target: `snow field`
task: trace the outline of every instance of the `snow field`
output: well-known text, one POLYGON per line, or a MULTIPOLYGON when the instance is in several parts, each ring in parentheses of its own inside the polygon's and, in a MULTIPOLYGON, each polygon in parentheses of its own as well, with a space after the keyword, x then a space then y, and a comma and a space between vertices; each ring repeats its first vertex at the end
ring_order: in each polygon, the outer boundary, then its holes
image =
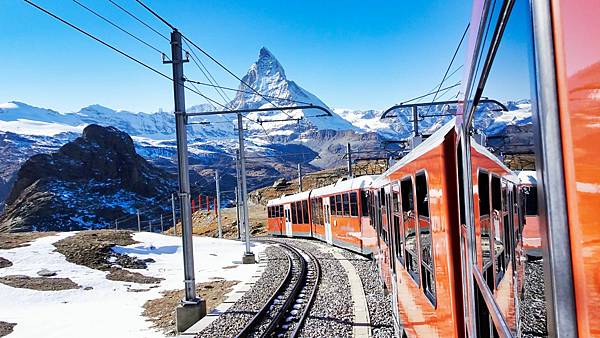
MULTIPOLYGON (((73 290, 43 291, 15 288, 0 283, 0 321, 17 323, 11 338, 40 336, 47 337, 163 337, 162 333, 151 328, 151 324, 142 315, 144 302, 161 297, 161 291, 183 288, 183 260, 181 246, 181 238, 151 233, 136 233, 133 237, 139 243, 124 247, 115 247, 114 251, 138 257, 155 259, 156 263, 149 263, 146 270, 132 270, 146 275, 165 279, 156 287, 144 292, 127 292, 128 289, 147 289, 153 285, 121 282, 107 280, 105 272, 67 262, 64 256, 56 251, 52 243, 76 233, 69 232, 34 240, 30 246, 0 251, 0 255, 14 263, 11 267, 0 269, 0 276, 13 275, 25 275, 38 278, 37 272, 43 268, 57 272, 57 277, 68 277, 83 288, 73 290), (86 287, 94 288, 86 291, 86 287)), ((207 282, 217 277, 245 282, 255 273, 258 265, 241 265, 241 259, 244 249, 243 242, 201 237, 194 237, 196 282, 207 282), (236 268, 222 269, 235 264, 236 268)), ((252 249, 257 255, 265 249, 265 245, 255 244, 252 249)))

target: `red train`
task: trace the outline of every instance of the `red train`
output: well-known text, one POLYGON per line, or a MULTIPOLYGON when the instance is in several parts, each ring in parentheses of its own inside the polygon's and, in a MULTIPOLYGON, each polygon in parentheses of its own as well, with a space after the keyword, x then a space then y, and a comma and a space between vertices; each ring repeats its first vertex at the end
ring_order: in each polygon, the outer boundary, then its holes
MULTIPOLYGON (((311 237, 364 254, 372 254, 378 265, 384 282, 393 295, 397 324, 403 336, 438 337, 508 337, 521 335, 522 321, 520 307, 523 294, 525 254, 533 248, 541 251, 544 267, 548 336, 600 336, 600 223, 597 210, 600 203, 600 154, 595 141, 600 139, 600 40, 582 38, 600 33, 600 6, 594 1, 543 0, 539 1, 480 1, 474 2, 461 91, 454 105, 456 118, 445 124, 382 175, 351 178, 329 186, 268 201, 268 230, 273 235, 311 237), (484 107, 482 100, 500 93, 497 88, 519 87, 528 99, 511 111, 516 114, 529 107, 533 121, 537 184, 535 188, 521 183, 502 161, 473 139, 480 114, 493 114, 498 110, 484 107), (524 208, 533 188, 537 190, 537 218, 528 218, 524 208), (524 235, 539 236, 540 242, 523 241, 525 225, 531 229, 524 235), (511 68, 518 69, 514 78, 505 79, 511 68)), ((411 105, 425 119, 428 105, 411 105)))

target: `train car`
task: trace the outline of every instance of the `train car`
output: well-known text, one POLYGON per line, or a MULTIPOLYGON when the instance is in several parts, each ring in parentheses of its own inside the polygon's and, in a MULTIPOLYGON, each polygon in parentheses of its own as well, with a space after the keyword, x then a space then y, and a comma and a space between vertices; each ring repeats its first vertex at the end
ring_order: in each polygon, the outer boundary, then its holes
POLYGON ((323 213, 323 222, 318 221, 313 224, 315 237, 331 244, 349 249, 361 253, 370 254, 375 240, 375 235, 373 231, 369 231, 370 225, 370 220, 368 211, 366 191, 377 176, 366 176, 340 180, 335 184, 311 190, 311 200, 316 214, 323 213))
MULTIPOLYGON (((477 114, 494 116, 498 110, 482 105, 486 97, 494 97, 498 88, 514 87, 520 89, 532 117, 531 131, 535 138, 536 190, 539 234, 542 253, 547 319, 547 336, 600 336, 600 269, 600 222, 597 215, 600 202, 600 155, 594 141, 599 140, 600 102, 600 40, 588 38, 600 32, 600 7, 594 2, 555 0, 530 1, 508 0, 500 1, 476 0, 473 5, 462 85, 455 111, 456 121, 445 125, 373 182, 364 196, 369 214, 367 227, 361 220, 361 235, 356 234, 356 226, 326 233, 325 220, 334 218, 324 211, 319 222, 311 227, 314 237, 340 246, 336 239, 362 237, 363 246, 373 253, 385 283, 392 292, 398 327, 403 336, 432 337, 515 337, 524 335, 523 319, 530 311, 520 311, 525 281, 524 254, 528 253, 534 222, 525 215, 533 187, 525 187, 503 163, 472 137, 482 126, 477 114), (517 70, 507 77, 509 68, 517 70)), ((332 187, 325 187, 318 196, 328 195, 332 187)), ((329 205, 334 201, 337 216, 337 199, 330 194, 329 205)))
POLYGON ((279 211, 276 217, 269 218, 268 225, 270 223, 276 231, 280 226, 281 230, 278 234, 275 230, 275 235, 280 235, 290 237, 312 237, 311 213, 309 206, 310 191, 306 191, 301 193, 285 196, 269 201, 267 205, 279 211))
POLYGON ((285 222, 284 209, 283 204, 279 204, 277 199, 268 201, 267 208, 267 230, 269 235, 278 236, 283 235, 285 228, 285 222))

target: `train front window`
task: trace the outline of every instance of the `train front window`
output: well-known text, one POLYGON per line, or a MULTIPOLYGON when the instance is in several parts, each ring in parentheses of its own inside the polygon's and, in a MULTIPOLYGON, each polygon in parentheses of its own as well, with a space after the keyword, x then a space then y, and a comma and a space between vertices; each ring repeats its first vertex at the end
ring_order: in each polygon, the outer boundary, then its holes
POLYGON ((370 204, 369 202, 370 200, 366 191, 362 190, 361 189, 360 194, 361 216, 366 217, 370 216, 369 215, 370 208, 370 204))
POLYGON ((416 218, 414 212, 414 201, 412 177, 408 177, 401 181, 402 214, 404 227, 405 259, 406 268, 415 281, 419 284, 419 268, 418 253, 416 233, 416 218))
POLYGON ((343 195, 342 193, 343 212, 344 217, 345 216, 349 216, 350 215, 350 211, 349 198, 348 193, 344 193, 343 195))

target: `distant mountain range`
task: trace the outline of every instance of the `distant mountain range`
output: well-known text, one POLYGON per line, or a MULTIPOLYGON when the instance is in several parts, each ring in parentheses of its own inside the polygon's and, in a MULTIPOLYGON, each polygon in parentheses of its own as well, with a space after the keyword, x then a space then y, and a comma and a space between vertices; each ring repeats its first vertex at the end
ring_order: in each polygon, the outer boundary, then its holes
MULTIPOLYGON (((380 120, 381 111, 373 110, 334 109, 333 117, 317 117, 323 112, 315 109, 277 111, 246 114, 245 120, 250 188, 256 188, 271 183, 276 177, 294 177, 297 163, 302 163, 305 171, 343 165, 346 143, 350 142, 354 151, 365 151, 385 155, 380 145, 384 139, 407 139, 412 134, 412 112, 402 110, 395 113, 398 117, 387 121, 380 120), (302 120, 258 124, 253 120, 282 119, 289 117, 302 120)), ((55 151, 62 145, 77 138, 87 125, 112 126, 131 135, 137 152, 157 166, 175 173, 176 159, 175 126, 172 112, 160 112, 152 113, 117 111, 97 104, 86 107, 75 113, 63 113, 18 102, 0 103, 0 150, 4 160, 0 164, 0 202, 5 199, 14 181, 14 175, 24 161, 34 154, 55 151)), ((188 125, 188 134, 192 180, 196 186, 208 191, 214 189, 211 176, 217 167, 224 173, 224 191, 233 190, 235 170, 233 156, 237 147, 237 136, 233 116, 216 116, 194 117, 189 121, 211 123, 188 125)), ((271 52, 262 47, 257 61, 251 65, 243 79, 253 90, 240 82, 238 94, 226 105, 230 109, 299 105, 293 101, 328 107, 318 97, 287 78, 283 67, 271 52), (255 90, 264 96, 256 95, 255 90)), ((530 103, 525 101, 507 103, 509 112, 502 112, 492 107, 480 107, 476 126, 487 133, 498 134, 510 125, 526 125, 531 123, 530 103)), ((419 124, 424 132, 433 131, 451 117, 424 118, 419 124)), ((187 108, 189 112, 215 110, 215 106, 205 104, 187 108)), ((439 106, 426 113, 436 114, 448 108, 439 106)))

